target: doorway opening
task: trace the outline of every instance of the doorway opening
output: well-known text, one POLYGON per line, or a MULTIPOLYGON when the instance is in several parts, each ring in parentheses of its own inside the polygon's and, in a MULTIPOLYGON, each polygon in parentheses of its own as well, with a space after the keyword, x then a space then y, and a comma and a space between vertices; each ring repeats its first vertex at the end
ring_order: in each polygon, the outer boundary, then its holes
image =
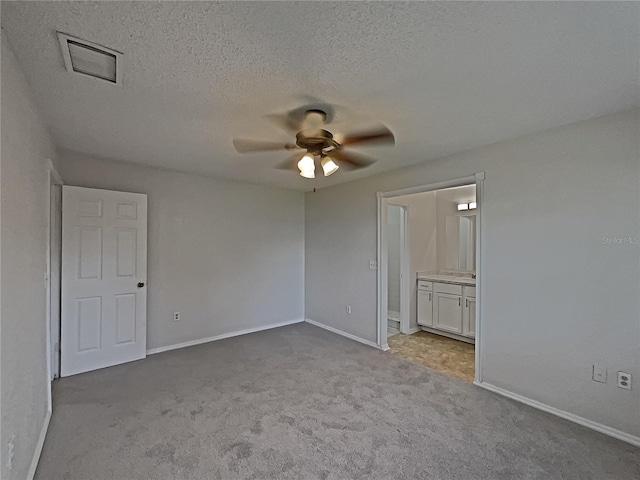
POLYGON ((481 381, 480 330, 481 258, 481 214, 483 173, 470 177, 378 194, 378 266, 379 345, 385 350, 414 362, 470 382, 481 381))

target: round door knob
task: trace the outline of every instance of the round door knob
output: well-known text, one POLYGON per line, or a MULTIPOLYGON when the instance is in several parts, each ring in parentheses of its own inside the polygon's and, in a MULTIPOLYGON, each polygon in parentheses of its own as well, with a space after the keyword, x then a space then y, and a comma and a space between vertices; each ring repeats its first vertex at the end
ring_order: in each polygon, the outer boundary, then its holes
POLYGON ((139 282, 137 285, 138 288, 141 288, 145 286, 146 285, 142 282, 139 282))

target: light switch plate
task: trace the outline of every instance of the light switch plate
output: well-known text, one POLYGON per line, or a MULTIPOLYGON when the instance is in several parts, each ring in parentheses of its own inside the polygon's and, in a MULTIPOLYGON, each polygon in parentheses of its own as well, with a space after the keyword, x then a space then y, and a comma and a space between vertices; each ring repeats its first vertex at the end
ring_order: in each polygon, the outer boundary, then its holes
POLYGON ((370 260, 369 263, 369 269, 372 270, 377 270, 378 267, 377 260, 370 260))
POLYGON ((607 369, 604 367, 593 365, 592 376, 592 380, 596 382, 602 383, 606 383, 607 379, 607 369))

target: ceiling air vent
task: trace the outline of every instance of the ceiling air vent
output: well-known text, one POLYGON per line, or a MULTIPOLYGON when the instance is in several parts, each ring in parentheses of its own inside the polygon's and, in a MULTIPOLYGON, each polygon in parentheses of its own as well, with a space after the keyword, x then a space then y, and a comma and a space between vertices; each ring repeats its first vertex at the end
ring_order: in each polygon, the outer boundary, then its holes
POLYGON ((65 64, 67 71, 78 73, 110 82, 116 85, 121 85, 122 79, 122 53, 60 32, 58 32, 58 36, 60 43, 65 64))

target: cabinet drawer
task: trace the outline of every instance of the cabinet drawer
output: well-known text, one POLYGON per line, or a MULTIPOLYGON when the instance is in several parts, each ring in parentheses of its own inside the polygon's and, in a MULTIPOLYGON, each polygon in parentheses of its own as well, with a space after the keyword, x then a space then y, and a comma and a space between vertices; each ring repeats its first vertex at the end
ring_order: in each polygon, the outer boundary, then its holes
POLYGON ((424 280, 418 280, 418 288, 419 290, 423 290, 432 291, 432 284, 434 284, 430 281, 424 280))
POLYGON ((455 295, 462 295, 462 285, 451 284, 439 283, 435 283, 435 291, 441 293, 445 293, 455 295))
POLYGON ((467 297, 472 298, 476 298, 476 287, 465 286, 464 289, 464 295, 467 297))

